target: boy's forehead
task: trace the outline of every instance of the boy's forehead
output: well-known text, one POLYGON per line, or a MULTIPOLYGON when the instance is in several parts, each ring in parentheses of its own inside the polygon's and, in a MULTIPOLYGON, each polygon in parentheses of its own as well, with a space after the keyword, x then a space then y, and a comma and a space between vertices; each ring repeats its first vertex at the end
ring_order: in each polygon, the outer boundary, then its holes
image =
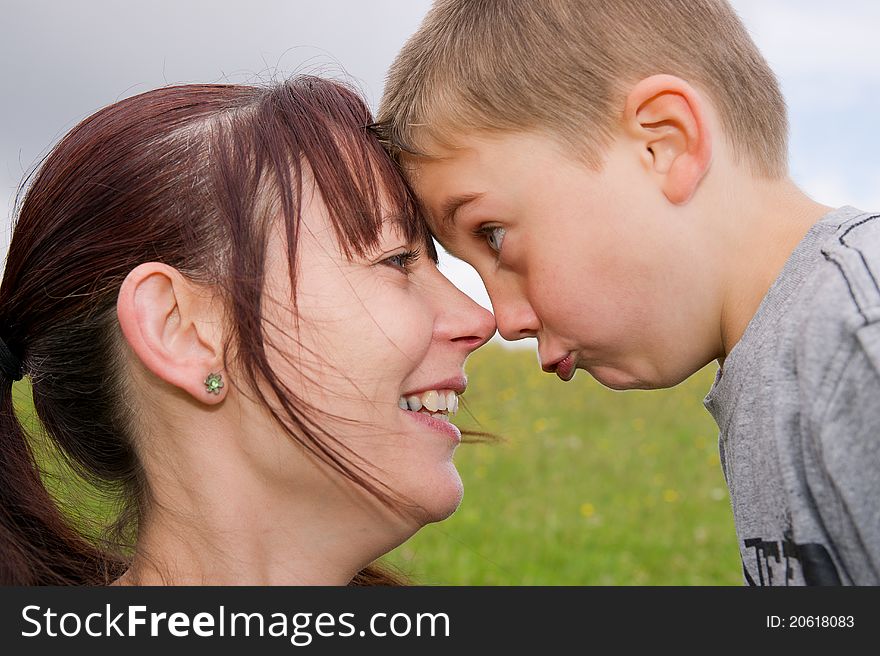
POLYGON ((491 132, 482 130, 445 134, 438 136, 426 135, 419 143, 419 154, 406 155, 416 163, 452 163, 473 158, 480 158, 493 150, 510 142, 519 140, 520 132, 491 132))
POLYGON ((535 164, 534 157, 540 144, 542 152, 552 152, 556 158, 556 141, 541 134, 503 132, 499 133, 470 133, 459 135, 454 144, 434 142, 420 154, 406 154, 401 157, 401 163, 413 188, 427 211, 435 228, 452 226, 460 211, 486 197, 493 197, 514 176, 527 174, 535 164))
POLYGON ((465 132, 443 141, 430 138, 419 144, 420 154, 402 153, 400 157, 401 164, 412 182, 430 180, 432 184, 464 184, 460 178, 491 178, 493 172, 501 168, 527 169, 543 159, 556 162, 569 161, 579 161, 572 149, 555 136, 536 131, 481 131, 477 132, 465 132))
POLYGON ((409 157, 405 170, 412 187, 423 207, 431 225, 432 230, 440 236, 454 229, 457 216, 462 209, 477 201, 486 194, 488 181, 473 174, 466 158, 461 158, 462 152, 458 155, 439 158, 429 157, 409 157))

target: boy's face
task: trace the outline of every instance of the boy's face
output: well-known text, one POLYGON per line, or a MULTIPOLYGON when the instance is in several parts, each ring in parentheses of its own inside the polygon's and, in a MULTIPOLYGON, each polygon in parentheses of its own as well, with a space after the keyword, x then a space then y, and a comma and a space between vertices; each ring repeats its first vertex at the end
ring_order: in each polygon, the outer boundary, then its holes
POLYGON ((568 381, 577 368, 585 369, 603 384, 618 389, 673 386, 717 356, 717 315, 713 325, 711 280, 701 274, 708 270, 710 255, 692 210, 670 204, 656 184, 656 173, 645 161, 638 147, 621 138, 610 146, 601 170, 595 171, 569 156, 558 141, 532 132, 468 136, 455 149, 435 148, 429 158, 411 158, 406 163, 411 182, 425 206, 437 238, 449 252, 472 265, 481 276, 493 304, 499 331, 506 340, 537 337, 542 367, 568 381))

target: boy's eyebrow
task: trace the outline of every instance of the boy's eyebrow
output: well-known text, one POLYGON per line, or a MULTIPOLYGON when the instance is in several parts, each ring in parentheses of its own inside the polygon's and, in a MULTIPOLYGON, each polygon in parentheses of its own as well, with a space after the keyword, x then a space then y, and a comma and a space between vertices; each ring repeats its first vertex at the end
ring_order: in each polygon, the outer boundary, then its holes
POLYGON ((453 196, 444 202, 441 207, 440 220, 441 227, 445 229, 452 227, 455 220, 456 213, 465 205, 482 197, 484 193, 469 193, 457 196, 453 196))

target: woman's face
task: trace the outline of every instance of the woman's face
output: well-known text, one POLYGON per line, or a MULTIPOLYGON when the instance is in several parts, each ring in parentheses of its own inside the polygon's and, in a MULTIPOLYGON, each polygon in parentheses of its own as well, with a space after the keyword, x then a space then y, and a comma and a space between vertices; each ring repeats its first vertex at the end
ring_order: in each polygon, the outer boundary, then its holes
MULTIPOLYGON (((463 485, 451 459, 461 435, 448 418, 466 384, 463 369, 466 356, 489 339, 496 329, 493 316, 454 287, 438 270, 422 244, 407 244, 391 220, 386 222, 376 251, 350 260, 341 249, 320 194, 305 187, 297 250, 295 308, 291 306, 285 238, 271 238, 266 292, 267 342, 278 347, 268 353, 274 371, 304 403, 328 415, 316 415, 317 422, 342 445, 367 472, 413 505, 401 520, 409 529, 448 517, 460 503, 463 485)), ((325 475, 318 496, 325 510, 338 493, 339 481, 325 475)), ((296 487, 304 488, 300 477, 296 487)))

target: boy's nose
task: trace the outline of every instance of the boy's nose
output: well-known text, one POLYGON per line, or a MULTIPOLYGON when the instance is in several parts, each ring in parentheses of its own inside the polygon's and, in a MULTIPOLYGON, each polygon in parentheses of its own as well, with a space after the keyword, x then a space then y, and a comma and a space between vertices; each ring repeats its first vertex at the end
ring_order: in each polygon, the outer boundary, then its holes
POLYGON ((496 303, 493 297, 493 307, 496 317, 498 332, 505 340, 514 341, 530 337, 537 337, 539 324, 537 317, 529 304, 524 302, 514 303, 496 303))
POLYGON ((525 296, 516 291, 507 288, 501 285, 493 285, 492 287, 486 286, 491 300, 497 324, 498 332, 505 340, 514 341, 529 337, 537 337, 540 321, 525 296))

